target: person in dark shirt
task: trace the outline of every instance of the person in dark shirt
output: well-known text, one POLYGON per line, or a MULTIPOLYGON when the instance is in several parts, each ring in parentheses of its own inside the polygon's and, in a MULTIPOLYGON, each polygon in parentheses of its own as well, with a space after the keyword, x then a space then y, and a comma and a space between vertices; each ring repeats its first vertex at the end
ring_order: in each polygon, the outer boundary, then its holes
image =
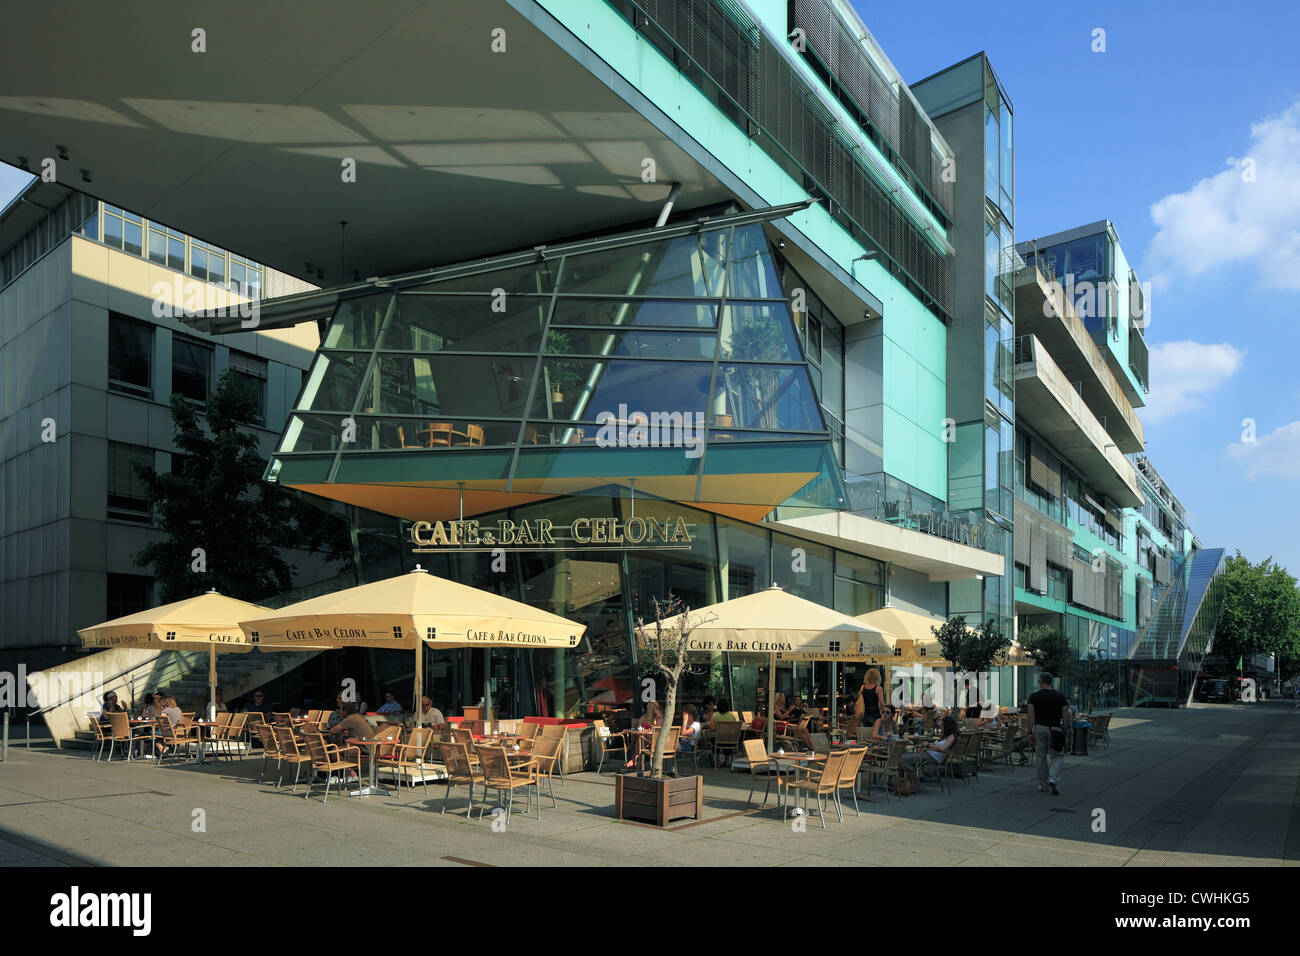
POLYGON ((1064 753, 1064 737, 1059 738, 1062 746, 1060 750, 1052 749, 1052 730, 1068 733, 1072 719, 1068 697, 1052 688, 1053 676, 1047 672, 1041 672, 1039 679, 1040 689, 1027 699, 1027 728, 1034 741, 1036 752, 1036 766, 1040 793, 1049 789, 1053 795, 1059 795, 1058 785, 1061 779, 1064 753))

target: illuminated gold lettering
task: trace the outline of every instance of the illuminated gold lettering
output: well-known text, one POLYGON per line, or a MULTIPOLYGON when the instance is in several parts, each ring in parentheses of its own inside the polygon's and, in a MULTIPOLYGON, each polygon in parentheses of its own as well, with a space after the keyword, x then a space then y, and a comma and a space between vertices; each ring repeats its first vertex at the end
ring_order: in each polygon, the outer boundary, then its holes
POLYGON ((592 519, 588 518, 578 518, 573 521, 571 527, 571 537, 575 543, 584 544, 592 542, 591 531, 592 519))
POLYGON ((551 533, 553 525, 552 521, 548 519, 538 519, 538 527, 539 543, 546 544, 554 544, 554 540, 551 533))
POLYGON ((639 544, 645 539, 646 531, 646 524, 644 519, 634 517, 627 520, 624 529, 624 533, 626 537, 626 541, 631 544, 639 544))
POLYGON ((592 543, 608 543, 608 519, 601 518, 593 520, 592 543))

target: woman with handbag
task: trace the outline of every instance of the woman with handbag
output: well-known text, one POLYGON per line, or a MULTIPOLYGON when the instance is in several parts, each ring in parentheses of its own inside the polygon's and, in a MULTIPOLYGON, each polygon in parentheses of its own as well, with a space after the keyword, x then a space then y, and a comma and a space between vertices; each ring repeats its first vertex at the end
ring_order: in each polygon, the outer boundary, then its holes
POLYGON ((885 699, 879 670, 873 667, 867 671, 864 683, 860 689, 858 701, 855 705, 854 712, 859 719, 861 726, 873 726, 881 716, 885 706, 885 699))

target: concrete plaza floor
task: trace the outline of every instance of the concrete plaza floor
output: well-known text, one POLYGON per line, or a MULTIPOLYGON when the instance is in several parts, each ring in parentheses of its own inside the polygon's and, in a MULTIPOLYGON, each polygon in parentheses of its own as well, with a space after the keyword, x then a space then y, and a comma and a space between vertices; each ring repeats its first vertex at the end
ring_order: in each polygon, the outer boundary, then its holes
POLYGON ((1250 705, 1199 705, 1176 711, 1126 709, 1115 712, 1110 750, 1066 760, 1061 797, 1038 793, 1033 767, 985 770, 968 787, 958 780, 951 797, 928 785, 917 795, 887 804, 878 789, 856 817, 850 805, 843 824, 831 815, 825 831, 814 817, 800 833, 773 810, 746 810, 749 775, 705 769, 705 811, 702 821, 676 821, 668 831, 613 819, 613 777, 582 773, 555 784, 558 810, 545 797, 540 821, 517 811, 506 829, 465 817, 466 790, 455 790, 446 816, 439 813, 445 788, 440 784, 387 797, 318 799, 255 782, 260 757, 199 767, 92 762, 85 752, 13 748, 0 768, 0 866, 69 865, 257 866, 276 865, 858 865, 1091 866, 1300 865, 1300 710, 1287 700, 1250 705))

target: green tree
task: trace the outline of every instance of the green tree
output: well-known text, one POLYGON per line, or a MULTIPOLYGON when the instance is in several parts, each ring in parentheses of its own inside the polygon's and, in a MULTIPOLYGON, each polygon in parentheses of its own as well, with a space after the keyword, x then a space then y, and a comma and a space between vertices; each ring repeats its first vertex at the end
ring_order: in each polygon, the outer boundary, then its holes
POLYGON ((1235 665, 1238 658, 1257 653, 1273 653, 1293 667, 1300 656, 1300 591, 1295 578, 1269 557, 1254 565, 1239 552, 1225 561, 1224 609, 1216 630, 1212 650, 1235 665))
POLYGON ((256 403, 251 387, 231 371, 221 376, 203 408, 175 394, 170 403, 176 449, 171 472, 160 473, 148 463, 133 461, 133 467, 142 480, 159 529, 166 537, 148 545, 133 558, 138 567, 152 567, 163 604, 213 589, 232 597, 254 601, 291 588, 294 568, 281 553, 286 548, 322 553, 329 559, 351 566, 351 548, 344 521, 261 479, 267 462, 258 455, 258 436, 247 427, 255 415, 256 403))
POLYGON ((941 626, 931 628, 946 659, 951 662, 957 671, 975 674, 988 672, 1005 649, 1011 645, 1011 639, 999 629, 995 620, 991 618, 972 628, 966 626, 964 615, 955 615, 941 626))
POLYGON ((1082 711, 1088 711, 1097 702, 1115 696, 1115 688, 1120 676, 1119 664, 1115 661, 1101 658, 1093 651, 1084 659, 1066 659, 1061 666, 1060 675, 1073 685, 1072 703, 1082 711))
POLYGON ((932 632, 940 646, 943 658, 956 665, 961 656, 963 643, 969 630, 966 624, 966 619, 964 615, 955 615, 949 618, 941 627, 931 627, 932 632))
POLYGON ((994 619, 989 618, 970 632, 962 642, 959 657, 953 661, 960 669, 970 672, 987 672, 1005 649, 1011 645, 1011 638, 1002 632, 994 619))
POLYGON ((1040 624, 1025 628, 1020 634, 1019 641, 1021 646, 1034 660, 1038 667, 1055 675, 1061 675, 1072 655, 1072 651, 1069 640, 1054 627, 1040 624))

